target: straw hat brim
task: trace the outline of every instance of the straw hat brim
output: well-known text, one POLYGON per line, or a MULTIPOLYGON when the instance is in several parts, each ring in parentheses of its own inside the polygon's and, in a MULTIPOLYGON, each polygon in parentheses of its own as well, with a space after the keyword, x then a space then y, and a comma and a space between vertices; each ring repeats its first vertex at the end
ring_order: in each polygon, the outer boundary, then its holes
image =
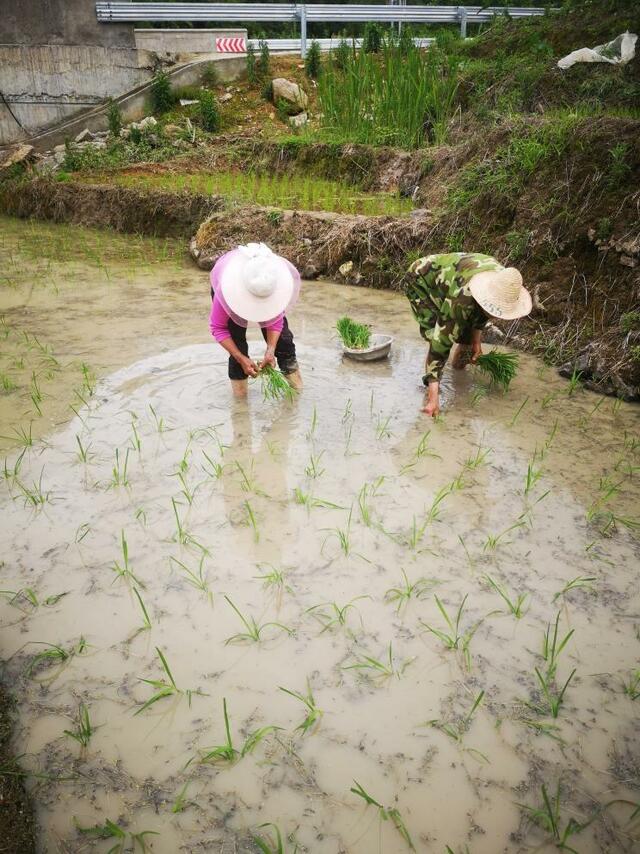
POLYGON ((529 292, 521 285, 516 299, 504 299, 497 291, 495 285, 498 280, 495 271, 486 271, 474 275, 469 281, 468 285, 470 293, 486 313, 496 318, 506 320, 514 320, 528 315, 532 309, 532 298, 529 292))
POLYGON ((247 259, 239 254, 229 260, 222 273, 219 286, 224 300, 233 313, 247 321, 261 323, 276 318, 285 311, 294 294, 295 284, 292 273, 284 259, 274 254, 269 258, 269 262, 275 264, 278 268, 276 285, 273 293, 265 297, 259 297, 251 293, 245 285, 244 270, 247 259))

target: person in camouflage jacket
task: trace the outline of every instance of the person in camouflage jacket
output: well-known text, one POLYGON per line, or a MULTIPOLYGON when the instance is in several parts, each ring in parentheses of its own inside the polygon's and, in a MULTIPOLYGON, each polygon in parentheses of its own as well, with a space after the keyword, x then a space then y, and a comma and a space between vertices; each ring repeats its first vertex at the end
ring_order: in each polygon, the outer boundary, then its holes
POLYGON ((484 254, 459 252, 425 256, 413 263, 409 269, 406 286, 406 293, 422 336, 429 344, 423 381, 428 390, 423 411, 432 416, 439 414, 439 386, 444 368, 453 345, 458 345, 453 361, 454 368, 462 368, 470 362, 475 362, 482 353, 481 342, 482 331, 490 317, 510 319, 528 314, 531 309, 531 298, 522 285, 522 276, 512 268, 506 269, 493 258, 484 254))

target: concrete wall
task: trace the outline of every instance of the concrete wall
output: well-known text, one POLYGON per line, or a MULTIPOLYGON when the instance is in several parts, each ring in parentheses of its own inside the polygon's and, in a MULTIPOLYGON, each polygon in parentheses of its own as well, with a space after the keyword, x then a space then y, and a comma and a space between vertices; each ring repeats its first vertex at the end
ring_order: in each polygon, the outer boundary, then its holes
POLYGON ((136 46, 142 51, 151 51, 163 58, 179 61, 187 60, 199 54, 216 54, 216 37, 228 37, 247 38, 247 30, 242 28, 228 29, 185 29, 142 28, 134 30, 136 46))

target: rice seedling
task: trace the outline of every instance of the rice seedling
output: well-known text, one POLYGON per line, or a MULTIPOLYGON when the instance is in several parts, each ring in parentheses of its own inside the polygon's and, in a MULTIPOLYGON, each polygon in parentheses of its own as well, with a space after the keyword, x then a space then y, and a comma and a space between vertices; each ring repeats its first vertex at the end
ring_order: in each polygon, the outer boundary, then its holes
POLYGON ((344 346, 350 349, 367 349, 370 345, 371 328, 368 325, 357 323, 347 316, 343 316, 336 322, 336 329, 344 346))
POLYGON ((544 396, 541 401, 541 408, 546 409, 558 396, 558 392, 552 392, 544 396))
POLYGON ((582 387, 582 372, 578 371, 574 368, 572 375, 569 379, 569 383, 567 389, 567 396, 572 396, 577 389, 582 387))
POLYGON ((522 514, 513 524, 501 532, 495 535, 487 535, 487 536, 483 544, 483 551, 496 550, 505 536, 506 536, 511 532, 527 526, 526 514, 522 514))
POLYGON ((467 670, 471 669, 470 643, 481 621, 477 623, 465 632, 462 632, 460 626, 468 595, 464 596, 454 616, 450 616, 438 596, 434 594, 434 598, 437 606, 446 623, 446 630, 437 629, 426 623, 421 618, 419 622, 424 628, 440 640, 448 650, 457 650, 461 651, 467 670))
POLYGON ((437 719, 425 722, 422 726, 429 726, 440 730, 459 745, 462 750, 469 753, 477 759, 489 764, 489 758, 483 753, 473 748, 463 746, 464 736, 468 730, 473 717, 483 699, 485 693, 483 689, 478 694, 475 699, 469 712, 462 718, 452 721, 441 721, 437 719))
POLYGON ((452 484, 447 484, 440 489, 436 494, 429 508, 426 513, 425 522, 425 526, 427 526, 440 518, 441 507, 442 503, 455 489, 460 487, 455 485, 456 481, 452 484))
MULTIPOLYGON (((270 823, 264 823, 258 826, 260 829, 265 828, 272 828, 275 832, 275 839, 269 834, 266 838, 261 835, 260 836, 252 835, 252 840, 262 854, 286 854, 280 830, 277 825, 270 823)), ((296 842, 292 854, 297 854, 299 849, 296 842)))
POLYGON ((483 448, 479 445, 476 450, 476 453, 465 460, 463 464, 463 469, 474 471, 482 466, 487 465, 489 455, 493 452, 492 448, 483 448))
POLYGON ((279 622, 271 621, 259 624, 252 615, 245 617, 236 605, 232 601, 225 593, 224 597, 239 618, 246 631, 234 634, 225 640, 225 645, 233 643, 243 643, 250 642, 259 643, 262 638, 262 633, 268 628, 273 627, 281 630, 288 634, 289 636, 293 634, 293 630, 279 622))
POLYGON ((392 642, 390 642, 387 651, 386 659, 379 659, 363 654, 353 654, 356 659, 356 663, 342 667, 346 670, 354 670, 370 672, 374 679, 379 679, 384 680, 394 676, 400 680, 405 670, 416 658, 405 659, 403 662, 397 662, 393 655, 392 642))
POLYGON ((51 501, 51 491, 44 491, 42 484, 44 469, 42 469, 38 481, 33 481, 30 486, 22 482, 19 478, 15 478, 14 483, 22 494, 26 506, 30 506, 37 510, 41 509, 47 502, 51 501))
POLYGON ((197 570, 192 570, 184 563, 171 555, 170 560, 178 566, 183 573, 185 581, 193 587, 205 594, 212 605, 213 601, 213 594, 210 590, 206 571, 204 568, 204 562, 207 556, 205 552, 201 557, 199 563, 197 570))
POLYGON ((537 667, 533 669, 538 680, 546 705, 539 705, 535 703, 526 702, 525 705, 540 715, 546 715, 550 714, 554 719, 558 717, 559 712, 563 702, 566 691, 576 672, 576 668, 572 671, 562 687, 558 689, 555 684, 554 678, 547 673, 543 675, 537 667))
POLYGON ((216 480, 220 479, 224 472, 225 464, 214 461, 203 449, 202 452, 209 466, 203 465, 201 467, 205 474, 210 478, 216 480))
POLYGON ((526 497, 535 486, 538 481, 542 476, 543 472, 542 468, 535 468, 535 458, 528 463, 527 471, 525 477, 524 494, 526 497))
POLYGON ((421 577, 414 582, 410 582, 404 569, 401 569, 402 579, 398 587, 393 587, 387 590, 384 597, 387 602, 395 603, 396 607, 396 613, 399 613, 402 608, 407 606, 411 599, 421 599, 434 585, 438 583, 437 580, 421 577))
POLYGON ((346 457, 352 455, 351 449, 351 445, 353 429, 353 422, 351 422, 345 432, 345 441, 344 456, 346 457))
POLYGON ((91 443, 85 446, 82 442, 79 434, 75 434, 76 442, 78 446, 78 451, 77 456, 79 461, 85 464, 89 462, 90 458, 94 456, 91 452, 91 443))
POLYGON ((304 506, 309 510, 314 507, 321 507, 329 509, 345 509, 344 507, 322 499, 317 498, 308 493, 303 492, 300 488, 294 488, 294 499, 296 503, 304 506))
POLYGON ((351 536, 351 529, 353 506, 349 512, 346 528, 338 528, 332 529, 323 542, 320 552, 324 552, 324 548, 328 540, 335 538, 338 541, 339 549, 346 558, 352 555, 359 557, 369 563, 371 562, 361 554, 353 551, 351 536))
POLYGON ((185 474, 181 471, 177 471, 173 476, 177 477, 181 485, 180 493, 185 499, 188 505, 192 506, 195 496, 200 484, 196 484, 194 487, 190 487, 188 483, 185 474))
POLYGON ((280 599, 284 591, 293 594, 292 588, 286 584, 286 572, 283 570, 279 570, 270 565, 259 565, 258 568, 268 570, 263 574, 252 577, 263 582, 263 587, 276 592, 280 599))
POLYGON ((260 371, 259 375, 261 383, 262 396, 265 401, 270 400, 286 400, 292 403, 296 396, 296 390, 290 385, 285 376, 281 371, 277 370, 270 365, 265 365, 260 371))
POLYGON ((115 845, 110 848, 107 854, 125 854, 125 851, 137 851, 139 846, 142 854, 148 851, 145 837, 151 835, 161 835, 156 831, 147 830, 138 832, 125 830, 107 818, 103 826, 97 825, 90 827, 83 827, 75 820, 76 829, 83 835, 100 840, 117 840, 115 845))
POLYGON ((537 734, 546 735, 562 745, 566 743, 559 734, 561 729, 558 725, 545 721, 541 721, 537 719, 524 716, 520 716, 518 720, 537 734))
POLYGON ((360 513, 361 520, 367 527, 371 527, 372 521, 371 508, 369 502, 369 497, 368 492, 369 486, 366 482, 361 488, 358 494, 357 500, 360 513))
POLYGON ((140 678, 140 681, 148 685, 156 692, 135 711, 134 716, 140 714, 162 699, 172 696, 179 696, 183 694, 187 697, 189 708, 191 705, 191 701, 194 694, 202 696, 206 696, 201 690, 187 689, 185 690, 178 687, 175 681, 165 656, 160 648, 156 647, 156 651, 159 658, 163 672, 167 678, 155 679, 146 679, 140 678))
POLYGON ((112 488, 122 486, 127 487, 131 484, 128 478, 128 462, 130 449, 128 447, 125 453, 124 460, 121 465, 120 452, 116 447, 115 456, 115 462, 112 468, 112 475, 111 480, 108 485, 112 488))
POLYGON ((471 397, 472 405, 477 406, 479 402, 488 396, 488 388, 484 386, 478 386, 473 392, 471 397))
POLYGON ((226 738, 225 743, 201 750, 199 762, 215 764, 220 762, 232 764, 253 752, 258 745, 268 734, 280 730, 281 727, 270 725, 257 729, 248 735, 240 749, 235 748, 232 740, 226 698, 223 698, 223 711, 225 734, 226 738))
POLYGON ((514 414, 509 424, 510 427, 513 427, 527 404, 529 400, 529 395, 523 401, 514 414))
POLYGON ((382 821, 390 820, 404 841, 412 851, 416 850, 410 835, 402 818, 397 808, 393 808, 385 807, 369 794, 365 790, 358 781, 354 780, 355 786, 350 788, 350 791, 364 800, 367 806, 375 806, 378 810, 379 816, 382 821))
POLYGON ((596 577, 588 577, 578 576, 565 584, 563 588, 554 594, 552 601, 555 603, 558 598, 565 595, 575 589, 586 589, 593 592, 592 582, 598 581, 596 577))
POLYGON ((309 732, 318 727, 324 712, 317 707, 310 685, 308 678, 307 680, 307 692, 305 694, 279 686, 280 690, 298 700, 305 706, 306 712, 304 720, 296 727, 296 731, 300 729, 304 736, 309 732))
POLYGON ((137 577, 133 571, 129 561, 129 555, 128 544, 126 539, 124 530, 121 530, 121 541, 122 561, 114 561, 111 568, 116 575, 114 581, 118 579, 123 579, 126 581, 133 582, 142 589, 145 589, 145 584, 137 577))
POLYGON ((97 728, 92 725, 89 714, 88 708, 84 702, 80 702, 77 715, 75 721, 75 728, 72 730, 64 730, 64 734, 76 740, 83 748, 87 748, 92 736, 97 728))
POLYGON ((243 504, 246 514, 245 524, 249 525, 253 531, 254 542, 258 543, 260 539, 260 534, 258 520, 251 504, 249 500, 245 500, 243 504))
POLYGON ((91 529, 90 525, 87 523, 83 523, 77 528, 74 539, 74 542, 78 544, 90 533, 91 529))
POLYGON ((500 585, 486 573, 484 578, 487 582, 494 590, 506 603, 510 613, 517 619, 522 618, 527 611, 524 607, 524 603, 529 594, 518 594, 516 600, 512 599, 504 587, 500 585))
POLYGON ((314 479, 320 477, 326 470, 320 466, 320 461, 325 451, 323 451, 316 455, 312 454, 311 453, 308 465, 305 468, 305 474, 310 478, 314 479))
POLYGON ((132 419, 131 424, 131 428, 132 434, 130 442, 131 442, 131 449, 141 455, 141 447, 142 443, 136 427, 135 419, 132 419))
POLYGON ((380 413, 377 418, 375 429, 376 437, 379 440, 390 438, 393 434, 388 425, 391 419, 391 415, 383 419, 383 417, 380 413))
POLYGON ((21 425, 16 428, 13 428, 14 435, 12 436, 1 435, 0 438, 24 448, 32 447, 34 443, 34 439, 32 433, 32 422, 29 422, 28 428, 26 428, 21 425))
POLYGON ((623 690, 626 695, 630 697, 631 701, 640 698, 640 668, 630 674, 627 681, 623 683, 623 690))
MULTIPOLYGON (((335 602, 323 603, 309 607, 306 612, 319 621, 323 628, 321 634, 335 626, 346 626, 348 623, 348 614, 351 609, 358 610, 354 603, 360 599, 371 598, 365 595, 361 595, 354 598, 344 605, 340 606, 335 602)), ((362 618, 360 617, 361 626, 362 624, 362 618)))
POLYGON ((133 587, 133 591, 136 597, 142 613, 143 619, 143 625, 136 634, 141 631, 150 630, 152 625, 151 620, 144 602, 137 588, 133 587))
POLYGON ((187 782, 177 795, 171 808, 171 812, 174 814, 182 813, 190 806, 196 803, 186 798, 189 782, 187 782))
POLYGON ((95 393, 96 378, 95 375, 90 366, 83 362, 81 364, 81 369, 83 376, 83 387, 90 397, 95 393))
POLYGON ((164 421, 163 417, 159 416, 153 406, 149 403, 149 409, 152 415, 156 430, 160 435, 168 429, 164 421))
POLYGON ((14 462, 13 467, 10 467, 5 456, 3 467, 2 474, 3 479, 11 486, 15 486, 19 478, 20 471, 27 449, 24 448, 14 462))
POLYGON ((506 393, 517 372, 519 359, 517 354, 492 351, 492 352, 481 355, 475 363, 478 369, 489 376, 492 385, 500 385, 505 393, 506 393))
POLYGON ((574 628, 568 631, 564 638, 560 638, 559 629, 560 610, 556 617, 552 631, 550 622, 548 624, 543 637, 541 654, 546 664, 546 674, 548 679, 554 679, 557 670, 558 658, 574 633, 574 628))
POLYGON ((208 549, 196 540, 190 532, 185 529, 178 513, 178 504, 174 498, 171 498, 176 524, 176 533, 172 540, 182 545, 188 546, 192 545, 200 549, 205 554, 209 554, 208 549))
POLYGON ((81 636, 77 644, 70 648, 66 649, 58 645, 41 642, 32 642, 46 648, 32 657, 25 670, 27 677, 34 678, 43 669, 48 669, 52 665, 58 665, 58 669, 54 673, 54 675, 76 655, 81 654, 86 650, 86 640, 81 636))

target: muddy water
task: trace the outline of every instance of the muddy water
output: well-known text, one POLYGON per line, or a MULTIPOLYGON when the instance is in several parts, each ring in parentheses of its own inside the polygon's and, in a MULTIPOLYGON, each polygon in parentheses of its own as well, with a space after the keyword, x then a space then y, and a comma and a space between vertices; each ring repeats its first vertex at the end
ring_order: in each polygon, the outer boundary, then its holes
MULTIPOLYGON (((16 743, 38 804, 42 852, 108 851, 115 840, 99 842, 77 830, 114 821, 128 833, 155 832, 143 838, 153 852, 254 851, 251 834, 268 834, 267 821, 280 827, 287 851, 366 854, 410 850, 394 820, 350 791, 358 783, 387 810, 395 807, 416 850, 484 853, 553 850, 548 832, 527 821, 519 804, 540 807, 542 783, 552 792, 561 783, 560 835, 571 818, 585 823, 610 800, 640 801, 638 705, 624 689, 640 666, 640 596, 638 592, 638 480, 637 409, 577 391, 526 356, 510 393, 480 396, 471 373, 446 376, 444 418, 432 425, 419 413, 421 344, 401 297, 313 282, 291 317, 307 387, 294 403, 265 403, 256 384, 244 404, 230 400, 222 351, 208 341, 206 277, 174 258, 138 274, 111 257, 108 292, 87 271, 80 287, 63 258, 49 262, 59 289, 55 305, 35 286, 29 305, 16 306, 29 281, 3 292, 6 322, 36 334, 56 353, 88 360, 99 376, 94 392, 71 419, 24 451, 16 478, 9 475, 21 449, 8 453, 9 474, 2 487, 2 589, 24 593, 0 600, 0 643, 20 706, 16 743), (330 331, 337 315, 347 311, 397 335, 390 360, 380 365, 344 363, 330 331), (541 653, 544 630, 559 615, 559 641, 574 631, 559 655, 551 690, 557 692, 575 669, 556 719, 548 711, 535 672, 549 669, 541 653), (63 732, 76 730, 79 703, 85 703, 95 730, 86 749, 63 732), (157 690, 143 679, 171 684, 156 650, 162 651, 178 690, 143 709, 157 690), (212 750, 226 742, 222 700, 226 700, 235 761, 213 761, 212 750), (313 696, 320 718, 306 733, 300 727, 309 709, 281 688, 313 696), (261 628, 257 642, 236 637, 248 632, 231 603, 261 628), (491 577, 513 601, 526 596, 518 619, 486 578, 491 577), (33 663, 46 643, 58 645, 69 657, 33 663), (251 733, 273 726, 251 751, 241 752, 251 733), (425 626, 459 639, 453 650, 425 626), (393 598, 407 584, 416 585, 407 601, 393 598), (592 579, 556 597, 569 581, 592 579), (47 501, 34 506, 22 487, 47 501), (280 583, 266 583, 274 569, 282 573, 280 583), (449 628, 435 596, 454 623, 449 628)), ((640 827, 629 804, 616 803, 568 842, 580 852, 638 851, 640 827)), ((30 262, 14 245, 13 257, 27 269, 30 262)))

